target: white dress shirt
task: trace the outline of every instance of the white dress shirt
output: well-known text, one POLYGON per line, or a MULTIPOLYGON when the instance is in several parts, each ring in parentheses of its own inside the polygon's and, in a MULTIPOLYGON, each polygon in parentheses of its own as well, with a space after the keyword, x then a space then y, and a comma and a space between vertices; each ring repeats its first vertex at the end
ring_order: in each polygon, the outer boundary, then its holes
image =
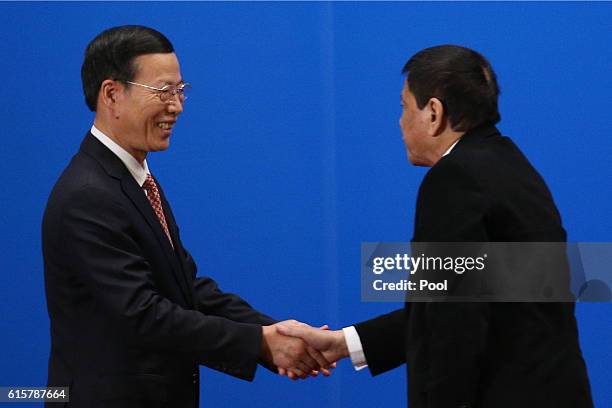
POLYGON ((141 188, 142 187, 148 174, 150 174, 146 158, 141 165, 133 156, 111 139, 101 131, 94 126, 92 126, 91 131, 92 135, 98 139, 102 143, 120 159, 127 168, 141 188))
POLYGON ((447 155, 451 152, 458 142, 459 142, 460 138, 459 138, 450 146, 442 156, 443 157, 447 155))
MULTIPOLYGON (((361 342, 360 338, 354 326, 344 327, 343 330, 344 336, 353 366, 358 371, 366 367, 367 367, 367 363, 361 342)), ((459 141, 461 139, 458 139, 450 146, 442 156, 443 157, 449 154, 459 141)))

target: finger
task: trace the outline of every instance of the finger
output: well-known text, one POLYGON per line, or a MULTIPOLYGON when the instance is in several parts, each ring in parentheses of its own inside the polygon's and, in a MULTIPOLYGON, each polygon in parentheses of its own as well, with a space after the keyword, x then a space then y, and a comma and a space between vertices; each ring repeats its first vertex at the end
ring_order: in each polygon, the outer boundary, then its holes
POLYGON ((313 378, 318 376, 319 372, 320 371, 314 370, 313 369, 310 373, 310 376, 313 377, 313 378))
POLYGON ((323 375, 327 377, 331 376, 332 372, 332 370, 336 368, 337 364, 336 362, 332 362, 327 369, 323 368, 320 370, 323 374, 323 375))
MULTIPOLYGON (((309 351, 305 350, 303 354, 301 354, 299 358, 302 363, 306 365, 309 369, 308 368, 308 372, 312 370, 318 370, 321 366, 309 353, 309 351)), ((313 353, 315 353, 315 351, 313 348, 313 353)), ((327 365, 329 364, 325 364, 325 368, 327 365)), ((308 346, 307 349, 309 348, 308 346)))
POLYGON ((282 334, 282 335, 294 337, 298 337, 296 333, 299 333, 300 331, 301 330, 296 327, 297 326, 285 324, 284 322, 280 323, 275 326, 278 333, 282 334))
POLYGON ((298 379, 298 377, 293 371, 289 370, 288 369, 287 375, 290 380, 294 381, 298 379))
POLYGON ((293 366, 290 370, 295 375, 296 379, 306 379, 308 376, 311 370, 307 369, 303 369, 299 362, 298 362, 294 368, 293 366))
POLYGON ((295 361, 294 365, 295 366, 291 368, 296 368, 300 370, 303 374, 307 375, 309 373, 313 370, 318 369, 314 360, 312 360, 312 364, 310 364, 304 361, 304 359, 308 359, 309 358, 305 357, 300 360, 295 361))
POLYGON ((304 327, 308 328, 312 326, 305 323, 292 319, 290 320, 285 320, 274 325, 277 326, 283 325, 287 327, 304 327))
POLYGON ((283 368, 279 367, 277 369, 279 375, 284 376, 288 375, 287 374, 287 370, 283 368))
POLYGON ((312 327, 304 323, 291 324, 287 324, 284 322, 275 325, 277 332, 286 336, 295 337, 305 337, 310 330, 315 330, 312 327))
POLYGON ((327 325, 322 325, 324 326, 320 326, 319 329, 324 330, 329 330, 329 326, 327 325))
POLYGON ((319 371, 326 377, 328 377, 332 375, 331 370, 323 368, 319 371))
POLYGON ((310 346, 307 346, 306 349, 310 357, 315 360, 319 367, 324 368, 328 368, 330 364, 320 351, 317 350, 310 346))

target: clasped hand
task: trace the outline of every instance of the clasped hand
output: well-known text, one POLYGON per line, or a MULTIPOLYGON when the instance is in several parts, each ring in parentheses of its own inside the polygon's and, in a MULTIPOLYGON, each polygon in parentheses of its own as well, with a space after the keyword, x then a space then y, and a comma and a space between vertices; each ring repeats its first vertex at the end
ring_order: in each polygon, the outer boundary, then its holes
POLYGON ((331 369, 335 368, 336 361, 349 355, 342 330, 330 331, 326 326, 315 328, 292 319, 269 326, 263 326, 262 356, 265 361, 278 369, 279 374, 284 375, 293 380, 300 378, 304 379, 310 376, 316 377, 320 371, 325 376, 331 375, 331 369))

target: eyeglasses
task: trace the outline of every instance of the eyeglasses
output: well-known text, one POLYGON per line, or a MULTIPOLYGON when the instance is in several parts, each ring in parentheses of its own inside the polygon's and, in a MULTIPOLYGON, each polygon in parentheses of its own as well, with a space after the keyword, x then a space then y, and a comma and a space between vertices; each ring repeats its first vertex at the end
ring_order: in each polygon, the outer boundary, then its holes
POLYGON ((176 86, 166 85, 162 88, 158 88, 151 86, 130 81, 121 81, 129 84, 139 86, 153 91, 158 94, 161 101, 165 103, 172 103, 174 96, 178 96, 178 99, 182 105, 188 98, 189 91, 191 90, 191 84, 187 83, 183 83, 176 86))

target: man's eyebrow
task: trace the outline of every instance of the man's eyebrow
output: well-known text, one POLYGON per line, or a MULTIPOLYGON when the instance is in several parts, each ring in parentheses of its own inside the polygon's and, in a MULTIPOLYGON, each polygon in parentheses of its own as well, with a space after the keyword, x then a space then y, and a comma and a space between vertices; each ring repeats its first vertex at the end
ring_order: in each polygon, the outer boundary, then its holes
POLYGON ((159 83, 163 86, 171 85, 172 86, 176 85, 176 86, 186 83, 183 81, 185 80, 181 78, 178 82, 169 81, 165 80, 159 80, 158 83, 159 83))

